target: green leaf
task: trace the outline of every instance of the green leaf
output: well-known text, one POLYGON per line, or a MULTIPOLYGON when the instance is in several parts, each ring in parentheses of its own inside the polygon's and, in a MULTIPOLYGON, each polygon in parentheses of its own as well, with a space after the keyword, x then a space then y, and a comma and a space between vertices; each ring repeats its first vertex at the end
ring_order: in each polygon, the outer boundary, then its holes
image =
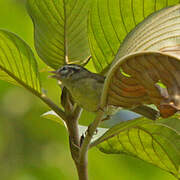
POLYGON ((115 56, 120 46, 129 32, 131 31, 141 22, 148 16, 153 13, 163 8, 180 3, 179 0, 132 0, 94 0, 92 6, 89 17, 88 26, 90 47, 93 59, 94 64, 98 72, 102 72, 104 70, 109 67, 115 56))
POLYGON ((24 41, 14 34, 6 31, 4 30, 0 30, 0 79, 10 82, 14 84, 23 86, 27 89, 36 94, 39 94, 41 90, 40 91, 40 86, 38 70, 37 64, 35 58, 31 49, 30 48, 24 41))
POLYGON ((62 117, 58 116, 58 114, 51 110, 52 111, 49 111, 41 115, 41 117, 48 119, 49 119, 58 123, 61 125, 66 126, 64 122, 61 118, 62 117))
POLYGON ((16 81, 11 77, 4 71, 0 70, 0 79, 2 80, 10 83, 17 86, 19 86, 21 85, 16 82, 18 81, 16 81))
POLYGON ((168 53, 168 54, 179 55, 179 50, 178 50, 180 42, 180 5, 177 5, 172 7, 166 8, 155 13, 147 18, 141 23, 130 33, 127 36, 119 49, 114 62, 119 61, 117 60, 131 53, 143 51, 160 51, 168 53))
POLYGON ((27 5, 29 13, 33 21, 35 30, 35 46, 38 54, 45 63, 52 67, 56 69, 63 65, 67 63, 71 63, 82 64, 87 61, 90 54, 87 35, 87 16, 90 5, 90 0, 83 1, 81 0, 50 0, 28 0, 27 5))
POLYGON ((102 152, 110 154, 119 154, 124 153, 128 155, 134 156, 147 162, 155 165, 171 173, 178 178, 180 178, 180 172, 179 170, 180 164, 180 118, 179 113, 170 118, 166 119, 160 119, 156 121, 150 121, 144 118, 140 118, 124 122, 117 125, 108 130, 104 135, 97 140, 93 142, 92 146, 96 145, 102 152))

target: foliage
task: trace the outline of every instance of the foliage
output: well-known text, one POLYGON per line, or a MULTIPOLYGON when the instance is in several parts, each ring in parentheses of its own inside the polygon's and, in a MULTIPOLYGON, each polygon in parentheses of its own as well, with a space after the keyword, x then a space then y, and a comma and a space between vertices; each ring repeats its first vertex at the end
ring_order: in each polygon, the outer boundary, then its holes
POLYGON ((50 66, 56 69, 63 65, 67 63, 74 63, 81 64, 85 62, 89 58, 90 54, 88 43, 87 30, 87 12, 89 11, 90 5, 89 0, 85 1, 78 0, 76 1, 70 0, 72 1, 64 1, 56 0, 58 1, 41 0, 37 1, 35 0, 31 0, 27 2, 28 11, 32 18, 34 24, 35 30, 35 43, 36 49, 38 53, 42 60, 50 66))
POLYGON ((178 125, 179 123, 179 116, 177 115, 168 119, 159 119, 156 123, 152 122, 149 122, 143 118, 139 118, 131 121, 132 122, 127 122, 121 123, 115 126, 108 131, 101 137, 98 140, 94 142, 94 145, 99 143, 98 148, 105 153, 116 153, 118 154, 125 153, 129 155, 134 156, 148 162, 153 164, 173 174, 179 179, 179 167, 180 159, 179 144, 180 146, 179 132, 180 130, 178 125))

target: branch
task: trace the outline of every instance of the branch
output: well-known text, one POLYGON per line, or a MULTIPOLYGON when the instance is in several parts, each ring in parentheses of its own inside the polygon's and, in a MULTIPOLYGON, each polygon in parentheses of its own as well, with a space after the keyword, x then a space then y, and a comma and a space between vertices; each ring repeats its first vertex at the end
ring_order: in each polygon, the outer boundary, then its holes
MULTIPOLYGON (((52 101, 44 94, 37 94, 38 97, 44 102, 53 110, 64 120, 67 126, 70 138, 70 147, 73 147, 71 148, 74 152, 74 149, 78 149, 76 148, 78 147, 80 142, 78 126, 78 121, 81 111, 81 109, 78 105, 76 108, 74 113, 69 115, 66 115, 66 113, 52 101)), ((74 160, 74 154, 78 154, 76 153, 71 152, 74 160)))
POLYGON ((73 112, 69 112, 71 113, 66 114, 67 118, 66 123, 68 129, 69 135, 69 143, 70 147, 71 155, 74 161, 77 168, 77 170, 79 170, 78 166, 78 162, 80 149, 80 138, 79 134, 78 121, 80 117, 81 111, 82 109, 78 106, 76 106, 73 112))
POLYGON ((45 103, 53 110, 66 122, 67 120, 66 116, 64 111, 59 107, 51 100, 44 94, 35 94, 45 103))
POLYGON ((87 132, 88 130, 88 132, 85 138, 81 147, 80 156, 79 161, 81 162, 83 159, 85 155, 88 150, 90 142, 97 128, 101 121, 103 116, 104 116, 104 111, 100 110, 97 113, 97 115, 93 123, 89 126, 87 132))
POLYGON ((66 123, 68 129, 69 135, 69 141, 70 146, 71 154, 76 166, 78 172, 79 180, 88 180, 87 161, 87 154, 90 143, 93 136, 98 126, 101 121, 104 114, 105 113, 101 110, 100 109, 97 113, 97 115, 94 121, 88 128, 88 132, 86 135, 82 145, 80 149, 80 140, 78 126, 78 121, 81 113, 81 109, 78 105, 75 109, 72 113, 73 114, 68 115, 59 107, 51 100, 44 94, 38 94, 36 92, 36 95, 61 117, 66 123))
POLYGON ((70 113, 70 115, 68 115, 52 101, 44 94, 35 94, 44 102, 53 110, 64 120, 67 126, 69 135, 69 143, 70 147, 71 155, 73 159, 77 169, 79 177, 80 180, 86 180, 83 176, 81 179, 81 175, 80 175, 82 171, 86 173, 84 174, 87 174, 86 170, 83 171, 83 167, 81 167, 78 163, 80 148, 80 139, 79 135, 78 122, 81 112, 81 109, 78 105, 75 109, 74 112, 70 113))
POLYGON ((76 119, 79 120, 80 116, 81 116, 82 108, 81 107, 77 105, 75 109, 74 110, 73 114, 76 119))
POLYGON ((97 113, 97 115, 94 121, 88 128, 87 133, 84 140, 80 150, 78 165, 79 180, 86 180, 88 179, 87 168, 87 154, 91 140, 97 128, 101 121, 104 114, 104 111, 100 110, 97 113))
POLYGON ((80 116, 81 112, 81 109, 78 105, 75 109, 73 113, 70 113, 70 115, 68 115, 59 107, 51 100, 44 94, 42 94, 36 93, 36 97, 37 96, 53 110, 64 120, 67 126, 69 135, 69 143, 72 157, 74 161, 78 171, 78 175, 80 170, 81 172, 81 170, 79 167, 77 162, 79 157, 80 142, 79 133, 78 124, 78 120, 80 116))
POLYGON ((78 125, 78 117, 70 116, 68 116, 67 119, 66 123, 68 130, 70 138, 71 144, 71 145, 75 146, 79 148, 80 144, 79 132, 78 125))

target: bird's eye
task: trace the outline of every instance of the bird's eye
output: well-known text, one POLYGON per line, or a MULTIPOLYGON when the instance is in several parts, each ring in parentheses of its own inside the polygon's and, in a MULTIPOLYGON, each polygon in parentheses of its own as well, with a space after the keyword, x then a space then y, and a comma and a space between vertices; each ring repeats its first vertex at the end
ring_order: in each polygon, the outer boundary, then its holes
POLYGON ((63 67, 60 72, 61 72, 62 75, 66 75, 69 71, 67 67, 63 67))

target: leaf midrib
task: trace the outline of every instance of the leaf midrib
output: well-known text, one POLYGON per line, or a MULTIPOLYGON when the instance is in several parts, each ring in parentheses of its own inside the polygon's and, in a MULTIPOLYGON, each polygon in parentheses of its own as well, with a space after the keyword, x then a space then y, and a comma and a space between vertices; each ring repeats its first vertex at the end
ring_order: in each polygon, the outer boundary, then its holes
POLYGON ((40 94, 39 92, 28 85, 26 84, 18 78, 12 73, 5 68, 1 65, 0 64, 0 69, 1 69, 16 81, 28 90, 39 97, 41 96, 41 92, 40 94))

